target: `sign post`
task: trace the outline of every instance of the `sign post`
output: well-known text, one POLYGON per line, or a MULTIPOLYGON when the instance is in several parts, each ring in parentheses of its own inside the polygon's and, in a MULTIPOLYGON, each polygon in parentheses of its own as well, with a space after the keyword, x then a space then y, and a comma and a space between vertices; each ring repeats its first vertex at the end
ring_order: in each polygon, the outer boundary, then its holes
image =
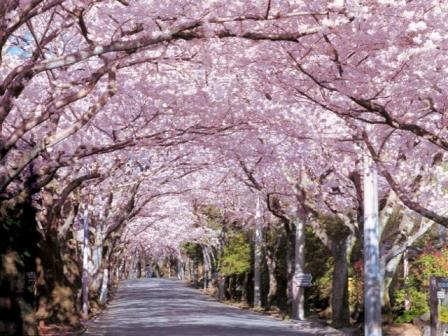
POLYGON ((448 284, 448 277, 430 276, 429 283, 430 283, 429 290, 429 295, 430 317, 430 336, 439 336, 439 332, 440 328, 439 323, 439 300, 443 305, 443 301, 447 298, 448 284))
POLYGON ((430 336, 437 336, 438 322, 438 313, 437 284, 437 277, 431 275, 430 280, 430 288, 429 286, 430 294, 429 300, 430 310, 430 336))

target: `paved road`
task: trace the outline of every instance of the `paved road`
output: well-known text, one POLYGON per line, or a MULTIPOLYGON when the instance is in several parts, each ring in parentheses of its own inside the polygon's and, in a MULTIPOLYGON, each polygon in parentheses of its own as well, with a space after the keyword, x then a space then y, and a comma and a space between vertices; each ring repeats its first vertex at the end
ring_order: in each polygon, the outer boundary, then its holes
POLYGON ((294 323, 276 320, 270 317, 238 309, 218 302, 194 289, 188 287, 180 281, 164 279, 141 279, 122 282, 114 300, 98 319, 91 322, 85 335, 99 336, 104 335, 137 336, 200 336, 295 336, 322 335, 331 336, 342 335, 333 329, 325 328, 309 322, 294 323))

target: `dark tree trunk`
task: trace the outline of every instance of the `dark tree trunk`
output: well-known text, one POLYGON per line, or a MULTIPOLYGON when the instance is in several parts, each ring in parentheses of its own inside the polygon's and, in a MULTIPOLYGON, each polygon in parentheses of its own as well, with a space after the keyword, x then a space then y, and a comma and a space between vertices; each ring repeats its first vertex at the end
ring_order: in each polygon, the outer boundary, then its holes
POLYGON ((332 286, 332 295, 331 299, 332 313, 332 323, 334 327, 339 328, 345 327, 350 325, 349 297, 348 288, 348 268, 347 245, 346 239, 336 242, 335 240, 332 245, 332 253, 334 260, 334 264, 332 286))
POLYGON ((226 280, 224 276, 219 276, 218 281, 218 298, 220 301, 225 300, 225 280, 226 280))
POLYGON ((242 296, 241 300, 243 300, 248 304, 249 304, 248 291, 248 287, 249 277, 248 272, 245 272, 244 275, 242 287, 242 296))
POLYGON ((267 261, 267 265, 269 281, 269 291, 267 297, 268 306, 270 307, 270 306, 274 305, 277 297, 277 280, 275 276, 275 274, 276 262, 274 257, 274 253, 266 253, 267 261))
POLYGON ((36 315, 38 319, 47 323, 51 323, 67 325, 76 328, 80 326, 79 313, 76 303, 76 297, 73 288, 79 288, 80 283, 73 283, 68 281, 65 275, 63 260, 61 256, 63 252, 60 242, 55 231, 52 231, 47 233, 47 239, 40 242, 40 260, 38 264, 36 289, 38 309, 36 315))
POLYGON ((228 285, 227 290, 229 298, 229 299, 233 300, 235 295, 234 288, 234 278, 232 275, 228 277, 228 285))
POLYGON ((35 307, 34 284, 36 266, 36 257, 38 252, 37 245, 40 236, 36 229, 37 225, 35 221, 35 213, 28 202, 14 208, 5 209, 1 209, 0 214, 0 257, 1 261, 0 274, 0 335, 37 335, 37 327, 34 314, 35 307))
POLYGON ((287 231, 287 257, 286 261, 287 271, 287 302, 288 306, 292 306, 293 296, 293 276, 295 272, 295 266, 294 262, 295 258, 295 248, 294 250, 295 242, 295 226, 292 229, 287 231))

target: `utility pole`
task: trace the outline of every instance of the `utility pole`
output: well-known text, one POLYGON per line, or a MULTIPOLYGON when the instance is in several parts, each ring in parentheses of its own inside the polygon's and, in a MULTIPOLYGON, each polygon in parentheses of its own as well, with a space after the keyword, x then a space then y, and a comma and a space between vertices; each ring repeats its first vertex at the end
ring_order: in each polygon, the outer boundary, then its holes
POLYGON ((88 312, 89 308, 88 304, 88 300, 89 292, 88 294, 89 286, 88 258, 89 240, 89 228, 88 207, 87 203, 84 211, 83 224, 83 248, 82 271, 82 317, 87 320, 88 316, 88 312))
POLYGON ((294 248, 295 252, 294 262, 295 270, 294 278, 292 284, 292 293, 293 297, 292 306, 292 319, 297 320, 304 320, 305 318, 304 298, 305 288, 303 284, 296 282, 296 276, 305 276, 305 221, 299 218, 299 219, 295 221, 295 244, 294 248))
POLYGON ((256 202, 255 225, 254 253, 254 307, 261 307, 261 275, 260 271, 261 267, 262 242, 262 216, 260 195, 258 193, 256 202))
POLYGON ((379 234, 378 190, 377 172, 372 159, 369 155, 364 155, 363 170, 364 179, 363 183, 364 209, 364 280, 365 284, 364 297, 364 308, 365 312, 364 333, 367 336, 382 336, 381 323, 381 274, 380 269, 379 246, 380 239, 379 234))

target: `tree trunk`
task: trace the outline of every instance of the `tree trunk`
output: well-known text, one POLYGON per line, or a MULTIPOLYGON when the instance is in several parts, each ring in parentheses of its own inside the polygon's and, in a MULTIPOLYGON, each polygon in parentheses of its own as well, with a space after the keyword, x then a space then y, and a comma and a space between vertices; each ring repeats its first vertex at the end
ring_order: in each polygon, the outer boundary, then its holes
POLYGON ((221 301, 225 300, 225 277, 220 275, 218 279, 218 299, 221 301))
POLYGON ((293 278, 295 270, 295 266, 294 262, 295 258, 295 242, 296 240, 295 227, 294 225, 291 231, 287 232, 287 238, 286 236, 287 244, 286 270, 287 272, 287 303, 288 307, 292 307, 293 299, 293 278))
POLYGON ((272 306, 274 303, 276 299, 277 293, 277 280, 275 276, 275 272, 276 264, 275 260, 274 253, 266 253, 267 259, 267 264, 269 280, 269 287, 268 298, 267 303, 268 301, 268 306, 272 306))
POLYGON ((101 287, 99 298, 100 303, 105 303, 107 299, 108 292, 109 276, 109 271, 108 267, 106 267, 103 272, 102 282, 101 287))
POLYGON ((102 255, 101 267, 102 273, 102 278, 99 296, 99 302, 103 304, 107 301, 108 294, 110 282, 110 271, 108 270, 112 269, 113 265, 111 263, 112 244, 109 244, 104 247, 103 246, 102 255))
POLYGON ((177 276, 178 280, 184 280, 184 268, 183 264, 180 259, 179 257, 177 260, 177 276))
POLYGON ((204 246, 202 250, 203 254, 204 266, 204 290, 207 290, 209 286, 210 276, 210 272, 211 266, 210 257, 208 249, 208 247, 204 246))
POLYGON ((195 285, 198 285, 199 281, 199 266, 197 261, 195 259, 193 262, 193 281, 195 285))
POLYGON ((1 203, 0 210, 0 335, 37 335, 37 326, 35 318, 35 306, 34 283, 36 275, 36 257, 38 254, 38 243, 41 237, 36 229, 35 212, 31 206, 30 202, 19 206, 10 204, 11 208, 1 203))
POLYGON ((331 308, 332 306, 332 323, 334 327, 339 328, 350 326, 349 292, 348 291, 348 271, 347 238, 338 242, 334 241, 332 245, 332 254, 334 262, 332 285, 331 308))
POLYGON ((15 251, 7 251, 0 255, 1 260, 0 277, 0 335, 37 335, 37 330, 35 322, 34 307, 29 301, 32 302, 28 296, 28 283, 29 279, 27 278, 23 262, 23 257, 15 251))
POLYGON ((192 263, 191 259, 188 259, 187 266, 188 264, 188 281, 191 282, 192 282, 193 278, 192 263))
MULTIPOLYGON (((405 284, 407 286, 409 274, 409 265, 408 252, 407 249, 404 253, 403 258, 403 277, 405 284)), ((410 310, 410 305, 409 294, 407 288, 406 286, 405 296, 404 304, 406 312, 407 311, 410 310)))
POLYGON ((243 300, 248 304, 249 304, 248 291, 249 276, 248 272, 245 272, 244 275, 242 289, 242 300, 243 300))
POLYGON ((154 272, 154 276, 157 278, 160 278, 159 266, 157 263, 153 268, 154 272))
POLYGON ((232 275, 228 277, 228 285, 227 290, 229 298, 230 299, 232 300, 234 297, 234 292, 233 288, 234 284, 234 278, 232 275))
POLYGON ((64 275, 64 267, 61 255, 61 249, 60 242, 55 231, 51 231, 47 233, 47 240, 40 242, 41 258, 38 263, 36 288, 38 308, 36 314, 37 319, 49 323, 69 325, 77 329, 80 323, 78 310, 76 308, 76 301, 75 294, 72 289, 74 284, 67 281, 64 275))
POLYGON ((383 266, 382 275, 382 284, 381 288, 382 296, 382 305, 384 313, 391 313, 390 291, 390 287, 397 270, 402 258, 402 254, 396 256, 390 260, 383 266))

